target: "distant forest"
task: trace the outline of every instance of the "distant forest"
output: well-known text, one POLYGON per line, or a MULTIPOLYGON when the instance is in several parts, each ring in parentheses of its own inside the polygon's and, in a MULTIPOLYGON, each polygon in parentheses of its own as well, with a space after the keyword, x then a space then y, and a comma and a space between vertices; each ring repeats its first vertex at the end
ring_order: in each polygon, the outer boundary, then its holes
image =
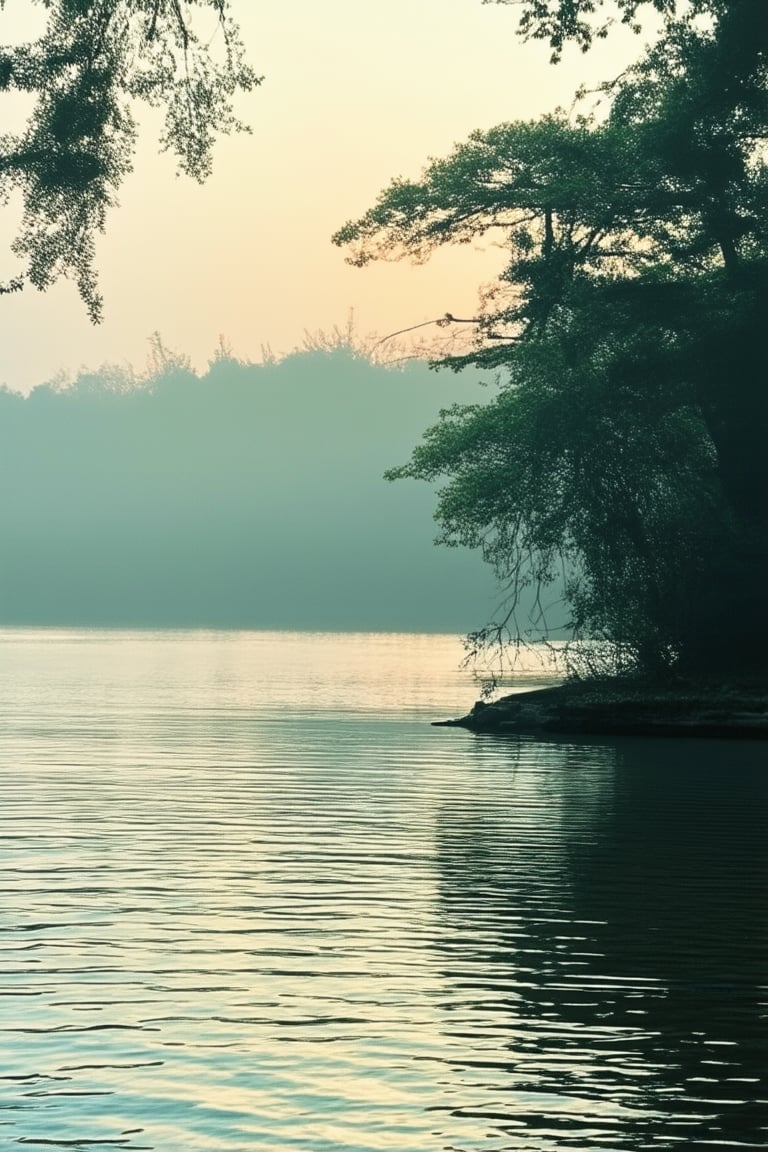
POLYGON ((433 547, 435 492, 421 482, 389 484, 381 477, 385 469, 404 461, 441 407, 481 399, 477 375, 429 371, 423 363, 389 369, 342 350, 295 353, 280 362, 254 366, 220 354, 203 376, 172 360, 142 378, 114 368, 80 376, 72 383, 40 385, 27 398, 7 388, 0 390, 0 469, 5 497, 0 504, 0 622, 5 624, 371 630, 464 631, 492 612, 497 598, 491 573, 476 553, 433 547))

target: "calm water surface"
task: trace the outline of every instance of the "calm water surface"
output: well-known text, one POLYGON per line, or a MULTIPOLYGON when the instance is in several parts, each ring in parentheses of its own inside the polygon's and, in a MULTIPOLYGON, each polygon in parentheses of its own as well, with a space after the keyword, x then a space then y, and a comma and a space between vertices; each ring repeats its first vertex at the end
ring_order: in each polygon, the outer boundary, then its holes
POLYGON ((477 692, 457 667, 461 647, 447 637, 13 631, 0 636, 0 1147, 305 1152, 421 1152, 768 1147, 768 900, 768 776, 764 748, 752 743, 514 740, 428 727, 428 720, 466 710, 477 692))

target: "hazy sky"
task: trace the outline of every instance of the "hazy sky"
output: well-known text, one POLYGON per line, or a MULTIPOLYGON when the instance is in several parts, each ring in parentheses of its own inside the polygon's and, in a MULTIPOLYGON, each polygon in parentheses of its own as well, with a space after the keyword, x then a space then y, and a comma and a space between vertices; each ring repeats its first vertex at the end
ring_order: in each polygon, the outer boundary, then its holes
MULTIPOLYGON (((301 342, 303 331, 342 325, 352 307, 361 333, 386 333, 445 313, 472 311, 478 283, 493 277, 502 255, 490 245, 441 255, 427 266, 383 265, 360 270, 349 267, 329 237, 345 220, 361 215, 394 175, 416 176, 429 155, 442 155, 472 130, 570 105, 576 86, 615 74, 641 47, 624 29, 586 57, 571 49, 562 65, 550 66, 547 48, 515 39, 515 9, 468 0, 323 0, 232 0, 255 67, 266 81, 238 107, 254 134, 225 139, 216 148, 213 177, 202 187, 176 174, 172 157, 158 155, 158 122, 151 113, 141 114, 144 127, 134 172, 124 186, 97 253, 106 316, 99 328, 91 325, 71 283, 61 283, 43 297, 32 290, 1 300, 0 382, 25 391, 57 373, 112 361, 144 365, 149 334, 158 329, 168 345, 187 352, 203 367, 222 333, 240 357, 258 359, 263 344, 283 353, 301 342)), ((17 40, 33 27, 40 11, 27 0, 11 0, 0 15, 0 41, 17 40)), ((19 213, 13 204, 0 213, 3 279, 18 270, 7 250, 19 213)))

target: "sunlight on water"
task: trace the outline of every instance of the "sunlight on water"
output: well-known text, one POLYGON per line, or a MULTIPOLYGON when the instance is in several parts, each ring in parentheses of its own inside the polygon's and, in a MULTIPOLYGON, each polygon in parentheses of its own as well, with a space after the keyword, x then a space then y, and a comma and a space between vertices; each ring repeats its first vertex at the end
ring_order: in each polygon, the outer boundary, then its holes
POLYGON ((429 727, 428 721, 465 712, 477 694, 454 638, 435 636, 51 632, 1 632, 0 921, 0 1146, 154 1149, 452 1152, 767 1146, 768 981, 768 784, 760 745, 688 741, 519 741, 429 727))

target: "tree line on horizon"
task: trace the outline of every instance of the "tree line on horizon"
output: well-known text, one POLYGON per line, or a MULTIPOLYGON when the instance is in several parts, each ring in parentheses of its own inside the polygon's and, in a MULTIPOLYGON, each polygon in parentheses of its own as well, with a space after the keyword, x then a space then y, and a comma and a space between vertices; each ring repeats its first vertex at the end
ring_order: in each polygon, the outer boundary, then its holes
POLYGON ((493 603, 494 583, 479 558, 468 553, 445 556, 432 547, 434 493, 417 484, 400 490, 382 481, 384 468, 407 451, 422 425, 435 417, 442 404, 468 398, 477 387, 476 378, 457 378, 414 363, 396 371, 372 364, 351 350, 300 352, 280 361, 255 366, 221 354, 198 376, 183 355, 169 354, 143 376, 116 367, 37 387, 27 396, 0 388, 0 484, 7 497, 0 504, 0 624, 466 632, 474 603, 493 603))

